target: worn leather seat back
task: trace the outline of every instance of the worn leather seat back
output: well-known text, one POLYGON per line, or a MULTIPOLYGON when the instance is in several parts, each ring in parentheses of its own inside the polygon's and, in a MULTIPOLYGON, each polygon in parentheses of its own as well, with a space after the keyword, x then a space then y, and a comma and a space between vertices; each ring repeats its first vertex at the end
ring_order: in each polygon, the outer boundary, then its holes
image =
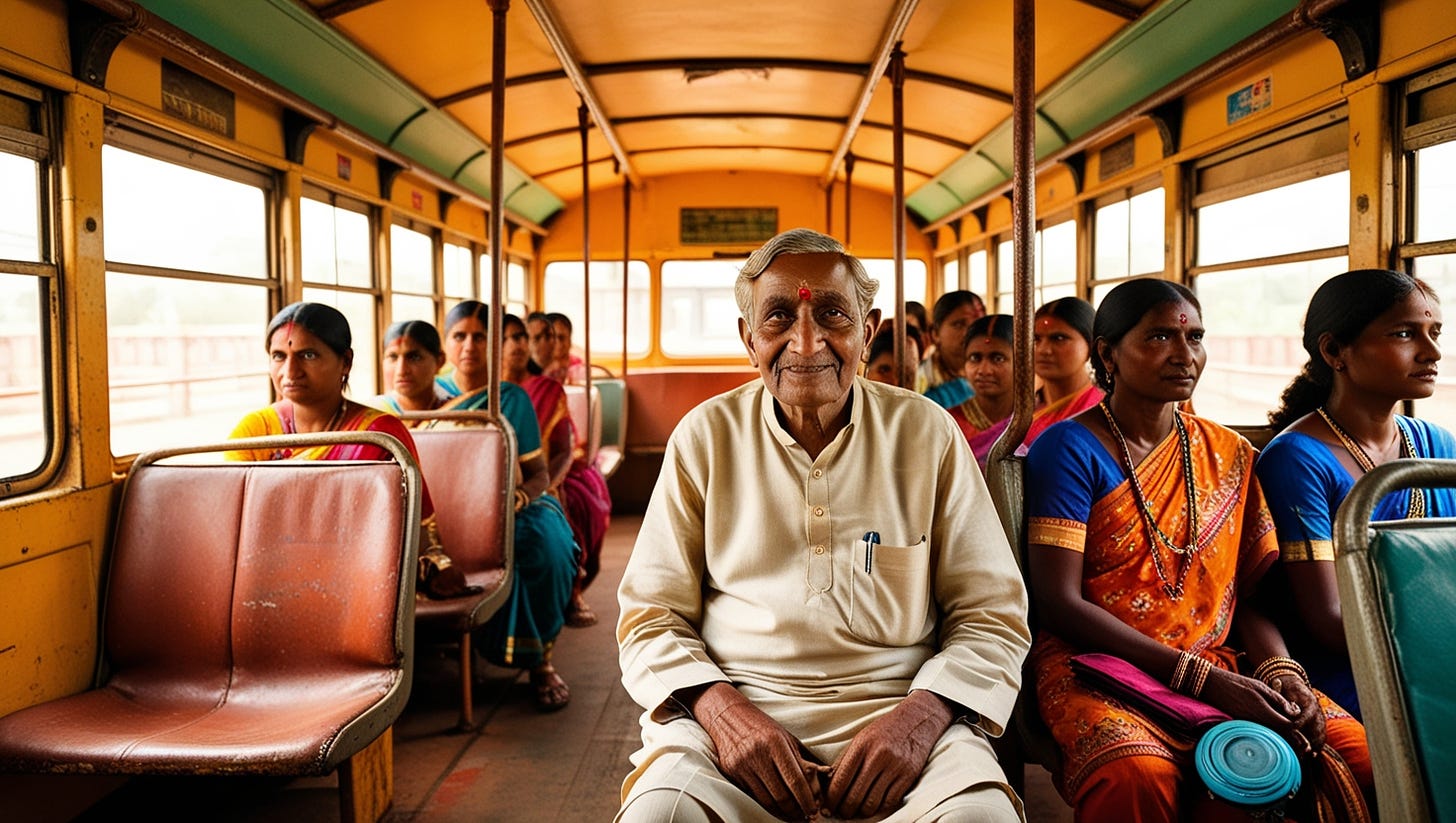
MULTIPOLYGON (((480 602, 481 609, 507 597, 513 525, 514 449, 511 439, 498 421, 491 421, 467 427, 420 429, 414 432, 422 472, 433 501, 442 541, 453 562, 464 570, 470 583, 484 586, 492 598, 480 602)), ((450 601, 421 601, 417 610, 422 620, 450 601)), ((481 622, 472 618, 472 626, 481 622)))
POLYGON ((396 720, 408 696, 412 658, 413 569, 419 504, 406 505, 419 488, 401 481, 401 466, 391 463, 284 462, 138 466, 127 481, 110 551, 98 688, 0 717, 0 766, 9 770, 67 772, 324 775, 380 737, 396 720))
POLYGON ((1336 564, 1346 636, 1367 731, 1377 784, 1376 795, 1382 819, 1409 821, 1456 820, 1456 785, 1448 779, 1456 765, 1456 692, 1451 685, 1456 679, 1456 591, 1456 519, 1419 519, 1370 524, 1369 518, 1376 502, 1395 489, 1456 485, 1456 460, 1398 460, 1375 468, 1357 482, 1338 511, 1335 533, 1336 564))
POLYGON ((516 445, 509 423, 483 411, 409 412, 403 417, 423 424, 413 432, 421 467, 434 507, 442 543, 451 560, 464 571, 469 584, 482 586, 482 593, 443 600, 417 597, 416 622, 422 633, 444 636, 459 645, 460 711, 458 727, 463 730, 473 729, 473 668, 471 632, 484 624, 507 602, 512 590, 516 445))
POLYGON ((602 442, 601 394, 594 383, 589 396, 585 385, 565 385, 568 410, 576 432, 576 441, 575 448, 581 452, 582 459, 591 464, 595 464, 602 442), (588 429, 588 405, 589 401, 591 421, 588 429))

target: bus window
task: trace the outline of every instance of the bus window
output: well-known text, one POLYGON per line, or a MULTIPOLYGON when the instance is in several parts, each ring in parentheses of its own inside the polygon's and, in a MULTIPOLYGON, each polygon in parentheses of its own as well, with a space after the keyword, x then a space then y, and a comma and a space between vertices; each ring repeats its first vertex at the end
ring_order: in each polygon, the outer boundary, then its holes
POLYGON ((302 300, 327 304, 341 311, 349 322, 355 354, 350 376, 350 389, 355 397, 369 397, 377 393, 376 362, 379 347, 376 340, 378 293, 375 283, 369 210, 367 204, 325 192, 310 192, 301 201, 301 248, 304 286, 302 300))
MULTIPOLYGON (((623 342, 622 315, 622 296, 623 282, 621 261, 594 261, 591 270, 591 344, 593 360, 607 360, 620 356, 623 342)), ((581 261, 556 261, 547 264, 544 275, 544 311, 564 313, 573 322, 573 344, 580 346, 585 330, 583 307, 583 267, 581 261)), ((649 271, 645 261, 631 260, 628 271, 628 298, 626 344, 628 356, 642 357, 649 353, 651 336, 649 271)), ((689 335, 716 336, 716 331, 704 327, 687 329, 689 335)), ((667 347, 668 321, 664 316, 664 351, 667 347)), ((728 296, 731 302, 731 282, 728 296)), ((736 307, 732 316, 737 317, 736 307)))
POLYGON ((1162 186, 1128 197, 1121 193, 1114 199, 1099 200, 1093 215, 1093 255, 1091 277, 1093 295, 1098 298, 1122 280, 1142 276, 1161 276, 1165 269, 1165 195, 1162 186))
POLYGON ((56 275, 51 245, 45 232, 47 189, 42 183, 48 168, 49 141, 35 127, 44 121, 39 92, 19 84, 7 84, 0 94, 0 125, 6 128, 0 136, 0 480, 3 491, 27 491, 45 480, 40 476, 54 450, 58 420, 52 402, 57 384, 51 374, 49 299, 56 275))
POLYGON ((437 324, 434 295, 433 239, 430 234, 394 223, 391 227, 390 244, 391 323, 406 320, 424 320, 437 324))
POLYGON ((943 262, 942 271, 942 285, 941 292, 942 294, 959 289, 959 260, 954 257, 950 257, 943 262))
MULTIPOLYGON (((1077 295, 1076 278, 1076 222, 1070 218, 1035 231, 1034 282, 1032 298, 1032 310, 1051 300, 1077 295)), ((988 311, 998 313, 1010 313, 1013 305, 1014 267, 1013 241, 1007 235, 997 245, 997 262, 996 299, 994 308, 988 303, 988 311)))
MULTIPOLYGON (((874 300, 873 307, 881 309, 882 318, 891 318, 901 314, 895 307, 897 303, 894 293, 894 260, 887 258, 860 258, 870 277, 879 281, 880 285, 874 300)), ((926 302, 927 269, 925 263, 918 259, 906 258, 903 265, 904 301, 926 302)))
POLYGON ((194 157, 195 153, 129 133, 109 131, 102 155, 104 202, 111 443, 113 455, 124 455, 169 445, 211 441, 227 435, 243 413, 266 403, 269 396, 262 330, 269 316, 268 226, 269 175, 218 159, 202 157, 185 167, 162 157, 194 157), (120 147, 117 142, 148 147, 148 155, 120 147))
POLYGON ((1348 269, 1350 182, 1347 154, 1348 124, 1340 110, 1296 124, 1195 163, 1193 285, 1203 307, 1208 363, 1192 402, 1199 414, 1230 425, 1262 425, 1285 389, 1307 359, 1301 343, 1303 316, 1313 291, 1325 280, 1348 269))
MULTIPOLYGON (((1403 224, 1399 251, 1409 271, 1429 284, 1443 302, 1443 321, 1456 317, 1456 209, 1451 208, 1456 199, 1456 62, 1410 79, 1406 84, 1402 110, 1403 117, 1404 183, 1409 190, 1410 212, 1403 224)), ((1451 401, 1456 394, 1456 374, 1451 366, 1456 359, 1456 338, 1448 333, 1441 341, 1444 358, 1435 394, 1428 400, 1415 401, 1415 413, 1449 429, 1456 429, 1456 408, 1451 401)))
MULTIPOLYGON (((515 261, 507 259, 503 279, 503 308, 506 313, 514 314, 524 320, 528 313, 526 275, 526 267, 515 261)), ((489 304, 493 298, 491 281, 491 257, 488 253, 479 255, 479 301, 489 304)), ((580 281, 578 277, 576 289, 580 292, 580 281)), ((446 308, 453 307, 454 303, 450 302, 446 308)))
POLYGON ((472 286, 476 278, 472 267, 473 253, 469 246, 447 241, 444 246, 443 266, 444 284, 444 293, 447 306, 451 306, 463 300, 474 298, 472 286))
POLYGON ((989 292, 989 283, 987 259, 988 255, 987 251, 983 248, 972 252, 967 259, 967 283, 966 288, 981 297, 985 300, 989 292))
POLYGON ((736 322, 741 315, 734 293, 734 286, 739 272, 746 259, 717 259, 713 260, 673 260, 664 262, 661 270, 662 288, 662 321, 661 346, 663 353, 672 356, 747 356, 736 322))

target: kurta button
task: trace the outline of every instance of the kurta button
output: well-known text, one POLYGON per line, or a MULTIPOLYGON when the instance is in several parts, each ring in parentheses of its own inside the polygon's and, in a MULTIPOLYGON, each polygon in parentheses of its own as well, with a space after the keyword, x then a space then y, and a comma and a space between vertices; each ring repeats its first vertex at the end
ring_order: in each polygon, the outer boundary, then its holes
POLYGON ((814 548, 814 553, 817 555, 822 555, 825 551, 825 547, 822 545, 816 545, 814 548))
POLYGON ((823 473, 823 469, 813 469, 812 475, 815 479, 822 477, 823 473))
POLYGON ((813 511, 815 516, 823 516, 825 512, 824 511, 823 507, 815 507, 813 511))

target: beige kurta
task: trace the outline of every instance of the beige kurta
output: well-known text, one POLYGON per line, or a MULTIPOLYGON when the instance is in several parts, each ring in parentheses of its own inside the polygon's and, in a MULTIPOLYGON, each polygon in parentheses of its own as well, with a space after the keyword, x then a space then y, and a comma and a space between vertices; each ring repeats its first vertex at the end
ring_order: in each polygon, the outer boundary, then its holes
POLYGON ((782 427, 761 379, 705 402, 686 416, 669 439, 662 471, 621 583, 618 637, 624 686, 643 708, 643 746, 623 787, 624 800, 649 787, 677 786, 732 819, 744 819, 722 805, 748 798, 724 781, 693 776, 716 763, 708 736, 668 698, 677 689, 726 680, 804 743, 819 760, 831 765, 856 733, 899 703, 911 689, 928 689, 979 714, 978 731, 957 723, 942 737, 903 811, 909 818, 968 787, 1005 779, 984 736, 1001 734, 1018 693, 1022 661, 1030 645, 1024 584, 975 460, 953 420, 931 401, 911 392, 856 378, 849 424, 814 461, 782 427), (871 531, 881 536, 869 559, 863 537, 871 531))

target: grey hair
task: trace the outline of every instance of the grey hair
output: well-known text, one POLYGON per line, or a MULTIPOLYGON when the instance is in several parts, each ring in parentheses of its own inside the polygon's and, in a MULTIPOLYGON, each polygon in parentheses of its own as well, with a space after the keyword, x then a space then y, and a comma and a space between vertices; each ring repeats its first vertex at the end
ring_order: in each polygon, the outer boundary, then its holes
POLYGON ((879 281, 871 278, 860 260, 847 252, 841 243, 832 237, 807 228, 796 228, 781 232, 751 254, 741 269, 735 283, 734 293, 742 316, 751 326, 753 322, 752 282, 765 271, 779 254, 836 253, 840 255, 851 276, 860 312, 858 320, 863 322, 873 307, 873 300, 880 286, 879 281))

